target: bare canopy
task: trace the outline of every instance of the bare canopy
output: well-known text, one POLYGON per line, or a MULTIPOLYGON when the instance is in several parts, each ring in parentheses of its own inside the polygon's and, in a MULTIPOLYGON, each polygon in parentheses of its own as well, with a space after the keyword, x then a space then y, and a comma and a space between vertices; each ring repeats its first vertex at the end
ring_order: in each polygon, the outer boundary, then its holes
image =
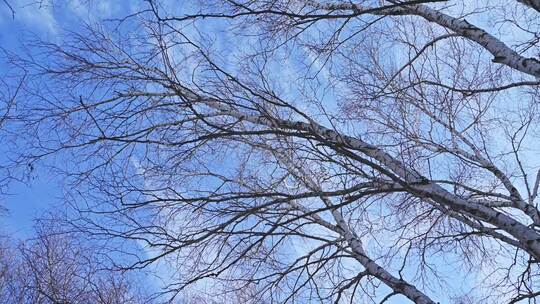
POLYGON ((177 2, 148 0, 140 10, 117 20, 108 20, 65 33, 60 42, 28 41, 29 55, 8 54, 9 63, 24 76, 10 119, 10 134, 22 135, 13 140, 17 166, 47 165, 64 174, 73 227, 95 237, 135 242, 145 250, 119 248, 121 269, 130 270, 160 265, 165 282, 162 296, 174 300, 195 293, 228 297, 229 301, 260 303, 382 303, 405 298, 415 303, 533 303, 540 294, 540 214, 538 198, 540 160, 539 155, 540 1, 449 1, 196 0, 177 2))

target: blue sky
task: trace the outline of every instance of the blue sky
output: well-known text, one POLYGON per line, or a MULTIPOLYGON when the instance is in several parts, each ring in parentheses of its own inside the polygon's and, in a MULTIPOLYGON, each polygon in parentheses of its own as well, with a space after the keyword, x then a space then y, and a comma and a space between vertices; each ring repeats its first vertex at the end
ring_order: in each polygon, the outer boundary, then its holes
MULTIPOLYGON (((48 207, 57 202, 60 192, 60 188, 51 175, 46 172, 38 172, 36 178, 29 184, 16 183, 10 184, 9 195, 2 198, 3 205, 9 209, 8 213, 0 219, 0 229, 14 237, 21 238, 29 235, 32 230, 33 219, 43 213, 48 207)), ((57 25, 50 7, 27 7, 23 1, 14 1, 10 3, 16 11, 14 19, 7 6, 2 3, 0 7, 0 47, 15 52, 21 47, 21 38, 29 32, 47 39, 54 37, 57 25)), ((0 60, 0 73, 8 72, 8 67, 0 60)), ((3 152, 1 158, 5 157, 3 152)))
MULTIPOLYGON (((16 12, 14 19, 9 9, 0 2, 0 47, 15 52, 21 47, 21 38, 26 35, 32 34, 47 40, 53 40, 61 39, 61 34, 63 27, 74 31, 82 22, 92 22, 98 18, 111 18, 118 14, 125 14, 134 9, 134 5, 140 4, 141 1, 116 0, 90 2, 90 7, 77 0, 73 0, 69 2, 60 2, 60 6, 55 7, 47 5, 39 6, 27 4, 36 1, 30 0, 10 0, 12 5, 16 12)), ((41 168, 37 173, 36 177, 28 184, 14 183, 10 189, 10 195, 5 197, 3 203, 9 209, 9 213, 0 219, 0 229, 8 232, 13 236, 22 238, 31 234, 32 230, 33 219, 39 216, 50 207, 61 202, 61 189, 53 174, 41 168)), ((397 297, 388 303, 409 303, 397 297)), ((8 68, 0 62, 0 74, 8 68)))
MULTIPOLYGON (((96 15, 106 18, 111 18, 116 14, 128 12, 132 9, 132 4, 140 1, 97 1, 89 6, 81 4, 78 0, 62 1, 56 1, 58 6, 48 6, 45 0, 43 6, 31 5, 32 0, 9 0, 15 11, 14 19, 9 9, 0 0, 0 49, 4 49, 10 52, 20 52, 23 46, 22 40, 31 36, 50 41, 60 41, 63 29, 75 30, 86 22, 96 21, 96 15)), ((25 239, 33 236, 35 219, 44 215, 53 208, 62 204, 62 188, 60 179, 50 171, 43 167, 38 166, 28 182, 14 182, 10 184, 7 195, 0 197, 0 205, 8 209, 7 213, 0 215, 0 234, 9 236, 14 239, 25 239)), ((9 72, 9 67, 0 59, 0 76, 9 72)), ((151 290, 157 287, 157 281, 151 279, 143 286, 151 290)), ((6 146, 0 146, 0 163, 7 162, 6 153, 2 153, 6 146)))
MULTIPOLYGON (((9 2, 15 11, 14 17, 7 5, 0 1, 0 48, 13 52, 20 52, 22 47, 22 40, 33 36, 50 41, 58 41, 62 39, 61 34, 63 29, 75 30, 84 23, 91 23, 100 19, 111 18, 132 11, 142 1, 100 1, 68 0, 55 1, 53 6, 49 0, 41 1, 41 4, 34 4, 39 1, 27 0, 10 0, 9 2)), ((43 169, 39 170, 28 184, 16 183, 11 184, 8 195, 2 198, 3 205, 8 208, 9 212, 0 218, 0 229, 16 237, 25 237, 32 231, 33 219, 41 215, 52 206, 61 203, 61 189, 59 183, 51 173, 43 169)), ((9 73, 8 66, 0 59, 0 74, 9 73)), ((0 161, 5 161, 5 154, 1 152, 0 161)))

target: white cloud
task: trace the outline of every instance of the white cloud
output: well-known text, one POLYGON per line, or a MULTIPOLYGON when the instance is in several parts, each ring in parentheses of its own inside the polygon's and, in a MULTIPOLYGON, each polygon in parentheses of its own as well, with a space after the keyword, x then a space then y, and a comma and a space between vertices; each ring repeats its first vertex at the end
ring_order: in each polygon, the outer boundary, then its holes
POLYGON ((21 24, 33 31, 49 34, 56 34, 58 30, 58 23, 54 15, 52 6, 49 0, 45 0, 40 3, 32 2, 28 0, 10 0, 10 4, 15 11, 15 16, 14 19, 9 9, 6 5, 0 9, 0 29, 7 26, 8 29, 12 27, 14 22, 21 24))

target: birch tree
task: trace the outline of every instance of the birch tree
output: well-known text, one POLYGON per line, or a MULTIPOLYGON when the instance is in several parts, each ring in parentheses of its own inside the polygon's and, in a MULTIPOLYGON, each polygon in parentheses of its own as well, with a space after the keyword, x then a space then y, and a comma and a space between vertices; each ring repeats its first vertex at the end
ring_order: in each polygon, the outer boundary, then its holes
POLYGON ((105 264, 99 258, 99 251, 85 240, 74 238, 73 235, 55 234, 56 229, 51 229, 50 225, 41 225, 31 238, 20 242, 2 236, 2 248, 0 252, 0 301, 4 303, 25 304, 69 304, 82 303, 115 304, 124 303, 128 304, 147 303, 153 303, 151 298, 145 294, 145 286, 136 286, 137 280, 130 274, 115 272, 105 268, 105 264))
POLYGON ((120 19, 88 25, 83 30, 66 32, 60 42, 28 42, 30 54, 8 56, 10 63, 27 74, 13 127, 28 140, 17 139, 17 164, 24 166, 47 165, 65 176, 72 226, 95 237, 137 242, 144 252, 121 249, 125 256, 120 267, 129 270, 165 265, 163 297, 173 302, 192 292, 247 303, 386 303, 402 298, 415 303, 535 303, 540 292, 539 279, 540 243, 538 113, 540 63, 538 43, 539 1, 362 1, 334 2, 319 0, 205 0, 177 3, 151 0, 139 11, 120 19))

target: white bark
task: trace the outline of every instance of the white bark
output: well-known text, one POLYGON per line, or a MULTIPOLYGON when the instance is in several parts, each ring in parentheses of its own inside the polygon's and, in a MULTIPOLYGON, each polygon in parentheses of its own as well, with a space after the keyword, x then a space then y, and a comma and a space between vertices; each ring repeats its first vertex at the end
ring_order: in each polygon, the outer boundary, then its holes
POLYGON ((252 115, 241 112, 231 106, 210 98, 203 98, 183 88, 173 88, 176 93, 132 93, 137 96, 148 95, 175 97, 173 96, 182 96, 194 102, 201 103, 220 112, 221 114, 257 125, 280 129, 288 129, 312 133, 323 139, 358 151, 376 160, 385 168, 391 171, 403 180, 414 191, 416 195, 428 198, 455 211, 464 211, 505 231, 519 241, 528 252, 536 258, 540 260, 540 234, 526 225, 499 211, 473 201, 467 201, 449 192, 437 184, 431 182, 415 171, 410 169, 400 161, 379 148, 354 137, 344 135, 320 125, 313 121, 309 123, 298 121, 291 121, 259 115, 252 115))
MULTIPOLYGON (((420 304, 434 304, 435 302, 419 290, 413 285, 402 279, 397 278, 374 261, 368 257, 364 249, 360 238, 347 224, 339 210, 333 208, 331 212, 336 224, 339 228, 338 232, 344 237, 351 249, 354 257, 365 269, 367 272, 381 281, 391 288, 394 292, 402 294, 414 302, 420 304)), ((323 191, 317 182, 312 179, 313 173, 304 168, 295 165, 294 160, 289 159, 281 155, 276 155, 280 161, 284 163, 299 182, 303 183, 307 188, 313 191, 319 192, 323 191)), ((321 196, 320 198, 329 208, 334 204, 326 197, 321 196)))
POLYGON ((438 203, 449 207, 454 210, 462 210, 498 227, 504 230, 518 240, 528 248, 530 253, 540 259, 540 236, 536 231, 500 212, 480 204, 465 200, 450 193, 440 186, 430 182, 416 172, 408 168, 398 160, 382 150, 359 139, 340 134, 333 130, 324 127, 314 122, 308 123, 297 121, 296 122, 261 116, 248 115, 240 112, 212 99, 196 98, 202 103, 221 112, 222 114, 259 125, 276 128, 290 129, 314 133, 324 139, 357 150, 378 161, 385 167, 401 178, 415 190, 419 196, 424 195, 438 203))
MULTIPOLYGON (((480 45, 494 56, 492 62, 504 64, 512 68, 535 77, 540 77, 540 61, 535 58, 529 58, 522 56, 499 39, 482 29, 468 22, 464 19, 459 19, 440 12, 425 5, 413 5, 394 7, 379 10, 374 8, 350 3, 330 4, 323 5, 313 1, 308 1, 307 5, 317 9, 326 10, 349 10, 356 14, 360 15, 366 12, 370 14, 381 15, 415 15, 437 24, 462 36, 480 45)), ((517 0, 520 2, 533 8, 537 9, 540 1, 536 0, 517 0)))
POLYGON ((408 13, 420 16, 429 21, 436 23, 461 35, 477 43, 482 46, 494 56, 493 62, 504 64, 517 70, 536 77, 540 77, 540 61, 534 58, 527 58, 522 56, 495 37, 482 29, 475 26, 463 19, 458 19, 442 13, 436 10, 430 8, 424 5, 416 5, 406 9, 408 13))
MULTIPOLYGON (((368 144, 360 139, 344 135, 320 125, 313 121, 309 123, 298 121, 290 121, 277 118, 245 114, 231 107, 211 98, 202 98, 182 88, 175 88, 176 93, 153 94, 163 96, 185 96, 192 100, 199 102, 219 111, 221 114, 258 125, 274 128, 289 129, 313 133, 328 141, 354 149, 378 161, 386 168, 404 180, 416 194, 432 200, 455 211, 463 211, 497 227, 505 231, 519 241, 528 252, 536 258, 540 260, 540 235, 533 229, 503 213, 480 203, 465 200, 449 192, 437 184, 431 182, 424 177, 409 168, 394 157, 375 146, 368 144)), ((153 95, 142 92, 134 95, 153 95)))

